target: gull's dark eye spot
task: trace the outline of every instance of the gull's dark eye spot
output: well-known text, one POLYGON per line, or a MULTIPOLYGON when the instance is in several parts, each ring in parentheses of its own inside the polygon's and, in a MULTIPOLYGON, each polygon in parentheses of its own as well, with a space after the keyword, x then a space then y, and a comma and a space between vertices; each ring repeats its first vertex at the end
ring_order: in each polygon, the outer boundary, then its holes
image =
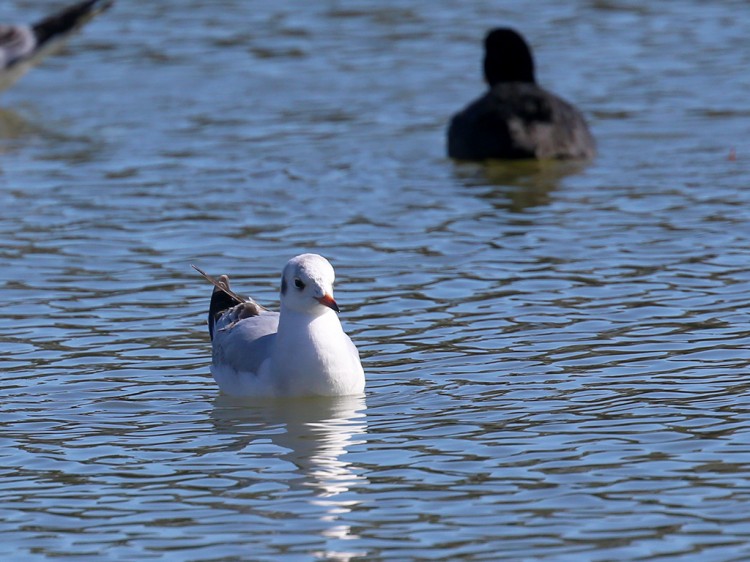
POLYGON ((295 278, 294 281, 294 285, 297 289, 302 290, 305 288, 305 284, 298 278, 295 278))

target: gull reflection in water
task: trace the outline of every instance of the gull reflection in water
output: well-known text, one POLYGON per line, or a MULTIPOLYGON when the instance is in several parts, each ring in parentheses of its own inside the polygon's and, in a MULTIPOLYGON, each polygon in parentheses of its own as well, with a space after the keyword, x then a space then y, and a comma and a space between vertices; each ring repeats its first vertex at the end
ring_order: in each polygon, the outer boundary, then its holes
MULTIPOLYGON (((359 438, 367 432, 365 398, 361 396, 269 401, 265 403, 246 402, 220 395, 215 401, 212 416, 215 427, 223 433, 242 434, 244 438, 233 447, 243 448, 256 439, 269 439, 287 452, 276 456, 293 463, 301 477, 284 482, 293 490, 309 489, 314 493, 310 503, 322 508, 321 520, 327 524, 320 534, 327 539, 349 540, 358 538, 349 525, 340 521, 358 501, 341 497, 355 485, 365 485, 368 481, 351 463, 342 457, 354 447, 364 441, 359 438), (263 431, 255 431, 262 426, 263 431)), ((367 553, 361 552, 324 551, 315 553, 319 557, 335 560, 347 560, 367 553)))

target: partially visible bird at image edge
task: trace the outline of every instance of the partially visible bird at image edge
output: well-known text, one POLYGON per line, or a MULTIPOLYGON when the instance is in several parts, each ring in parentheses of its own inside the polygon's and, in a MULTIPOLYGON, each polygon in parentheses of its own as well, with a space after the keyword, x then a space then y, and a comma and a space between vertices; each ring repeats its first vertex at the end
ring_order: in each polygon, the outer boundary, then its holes
POLYGON ((60 47, 67 38, 95 16, 111 7, 115 0, 87 0, 72 5, 33 24, 0 24, 0 91, 7 89, 32 67, 60 47))

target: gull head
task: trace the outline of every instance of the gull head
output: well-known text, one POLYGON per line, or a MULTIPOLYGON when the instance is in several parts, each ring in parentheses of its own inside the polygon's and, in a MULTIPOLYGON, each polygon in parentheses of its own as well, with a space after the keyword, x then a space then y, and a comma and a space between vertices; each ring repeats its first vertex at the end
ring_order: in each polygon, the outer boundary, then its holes
POLYGON ((284 268, 281 281, 280 298, 282 305, 288 309, 317 316, 330 309, 338 313, 339 309, 333 297, 333 285, 335 278, 334 270, 330 263, 322 256, 315 254, 302 254, 291 259, 284 268))

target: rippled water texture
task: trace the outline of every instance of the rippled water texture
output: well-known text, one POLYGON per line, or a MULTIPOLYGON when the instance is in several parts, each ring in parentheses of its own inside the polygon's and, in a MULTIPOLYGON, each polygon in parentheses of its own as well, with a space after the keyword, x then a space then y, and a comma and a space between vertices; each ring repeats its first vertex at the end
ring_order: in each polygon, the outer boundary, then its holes
MULTIPOLYGON (((218 2, 133 0, 119 4, 3 96, 0 114, 0 427, 0 557, 9 560, 362 560, 455 559, 581 561, 742 561, 750 559, 750 317, 750 210, 750 60, 747 6, 742 2, 644 1, 504 2, 218 2), (322 252, 336 266, 342 321, 361 349, 369 384, 366 398, 250 405, 221 398, 209 374, 210 348, 204 320, 210 289, 189 267, 192 262, 215 274, 230 273, 237 289, 275 306, 278 274, 288 258, 302 251, 322 252), (449 116, 481 92, 481 38, 487 26, 504 24, 521 29, 535 48, 540 82, 581 106, 598 138, 600 155, 590 167, 556 164, 458 165, 444 158, 444 129, 449 116)), ((0 15, 10 21, 37 18, 54 3, 10 0, 0 15)))

